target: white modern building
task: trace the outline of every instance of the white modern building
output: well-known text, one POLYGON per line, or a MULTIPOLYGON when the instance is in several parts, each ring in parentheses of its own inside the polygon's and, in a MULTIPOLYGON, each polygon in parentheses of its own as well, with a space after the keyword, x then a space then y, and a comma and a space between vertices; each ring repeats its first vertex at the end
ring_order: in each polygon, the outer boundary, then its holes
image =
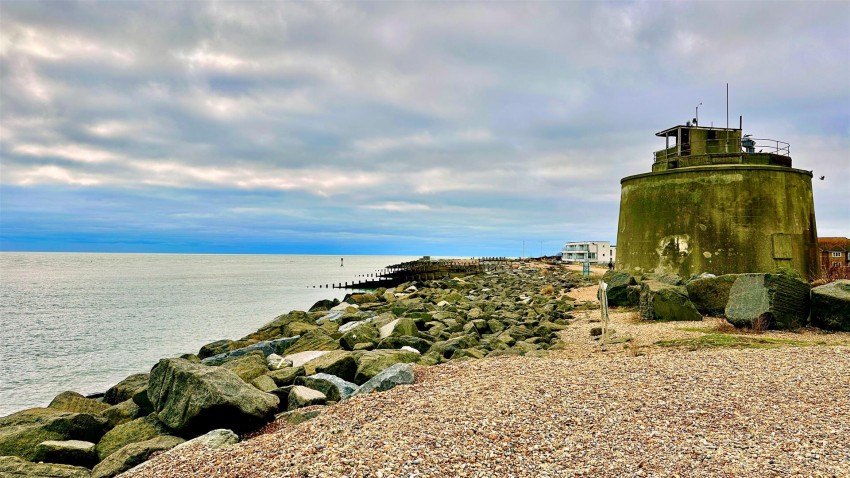
POLYGON ((607 264, 611 261, 616 261, 616 245, 611 245, 609 241, 584 241, 580 242, 567 242, 562 251, 562 262, 573 263, 582 263, 587 259, 590 263, 607 264))

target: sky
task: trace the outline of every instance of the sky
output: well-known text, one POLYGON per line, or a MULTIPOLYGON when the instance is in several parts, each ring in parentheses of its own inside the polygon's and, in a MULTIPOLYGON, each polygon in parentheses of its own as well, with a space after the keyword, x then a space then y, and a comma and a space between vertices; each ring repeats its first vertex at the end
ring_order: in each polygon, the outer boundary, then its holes
POLYGON ((46 2, 0 1, 0 251, 382 254, 496 256, 555 254, 567 240, 616 240, 621 177, 650 171, 654 151, 664 147, 655 133, 693 118, 699 105, 700 125, 726 126, 726 87, 729 83, 729 122, 734 127, 742 114, 745 133, 789 142, 795 168, 815 171, 813 186, 819 236, 850 236, 850 2, 747 1, 743 2, 284 2, 122 1, 46 2))

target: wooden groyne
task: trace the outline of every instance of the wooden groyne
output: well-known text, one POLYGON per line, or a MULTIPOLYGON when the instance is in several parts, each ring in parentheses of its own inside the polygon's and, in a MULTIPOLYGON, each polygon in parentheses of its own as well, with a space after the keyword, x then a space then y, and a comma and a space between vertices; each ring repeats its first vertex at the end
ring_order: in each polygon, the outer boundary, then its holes
POLYGON ((432 260, 427 256, 417 260, 388 266, 373 273, 360 276, 362 279, 350 282, 320 285, 319 288, 351 289, 373 289, 383 287, 394 287, 405 282, 433 280, 456 276, 482 273, 503 264, 511 262, 511 260, 503 257, 494 257, 463 259, 448 259, 432 260))

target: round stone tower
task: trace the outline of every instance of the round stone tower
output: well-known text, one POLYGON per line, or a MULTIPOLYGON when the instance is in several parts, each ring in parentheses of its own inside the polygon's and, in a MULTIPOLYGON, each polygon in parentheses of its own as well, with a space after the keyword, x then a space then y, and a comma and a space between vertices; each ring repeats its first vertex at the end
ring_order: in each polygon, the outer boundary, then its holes
POLYGON ((674 273, 684 278, 705 272, 716 274, 771 272, 790 267, 810 279, 820 272, 811 180, 812 172, 792 168, 788 143, 741 136, 741 129, 702 127, 688 124, 673 127, 655 134, 666 139, 665 149, 655 152, 652 172, 623 178, 618 229, 616 268, 634 274, 657 272, 674 273))

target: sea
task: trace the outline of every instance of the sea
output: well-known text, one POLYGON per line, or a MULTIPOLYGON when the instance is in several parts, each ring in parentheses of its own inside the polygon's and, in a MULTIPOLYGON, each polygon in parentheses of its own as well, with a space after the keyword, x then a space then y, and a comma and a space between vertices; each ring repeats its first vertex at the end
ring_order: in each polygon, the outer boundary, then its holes
POLYGON ((202 345, 221 339, 239 339, 290 310, 306 310, 319 299, 342 298, 349 290, 320 288, 328 284, 353 282, 388 265, 416 259, 410 256, 129 254, 106 253, 34 253, 0 252, 0 417, 30 407, 46 406, 56 395, 68 389, 85 395, 102 392, 130 374, 149 371, 159 359, 197 352, 202 345))

